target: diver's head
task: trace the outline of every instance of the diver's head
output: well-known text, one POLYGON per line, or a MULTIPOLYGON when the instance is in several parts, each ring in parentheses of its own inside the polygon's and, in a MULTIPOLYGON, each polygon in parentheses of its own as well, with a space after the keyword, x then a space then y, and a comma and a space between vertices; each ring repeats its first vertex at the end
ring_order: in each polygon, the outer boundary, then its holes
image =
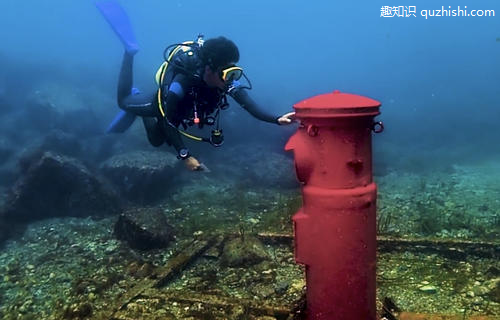
POLYGON ((239 60, 239 50, 233 41, 221 36, 221 37, 206 40, 200 50, 200 56, 205 67, 203 76, 203 80, 211 87, 217 87, 221 89, 225 88, 230 75, 227 70, 231 71, 230 67, 234 67, 239 60))

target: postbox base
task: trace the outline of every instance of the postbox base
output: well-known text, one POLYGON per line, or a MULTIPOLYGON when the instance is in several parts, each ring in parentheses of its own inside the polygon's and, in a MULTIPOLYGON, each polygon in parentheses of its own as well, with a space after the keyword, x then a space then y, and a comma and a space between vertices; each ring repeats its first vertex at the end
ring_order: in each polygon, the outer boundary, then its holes
POLYGON ((308 319, 357 319, 376 320, 376 296, 375 289, 376 267, 376 226, 375 209, 376 185, 372 183, 364 187, 349 189, 326 189, 306 186, 303 190, 304 206, 293 218, 295 230, 295 250, 297 262, 301 263, 306 265, 307 292, 307 309, 308 319))

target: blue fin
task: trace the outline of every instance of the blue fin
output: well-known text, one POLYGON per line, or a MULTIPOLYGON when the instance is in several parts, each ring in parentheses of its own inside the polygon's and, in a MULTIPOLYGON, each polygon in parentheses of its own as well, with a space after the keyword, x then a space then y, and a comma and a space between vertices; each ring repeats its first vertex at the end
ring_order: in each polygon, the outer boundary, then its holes
POLYGON ((106 133, 122 133, 126 131, 133 123, 135 121, 136 115, 132 113, 127 112, 123 110, 121 110, 115 117, 106 130, 106 133))
MULTIPOLYGON (((124 132, 134 123, 136 116, 135 114, 121 110, 115 117, 109 125, 107 129, 106 128, 106 133, 122 133, 124 132)), ((139 94, 140 92, 138 88, 133 87, 131 90, 131 94, 134 95, 139 94)))
POLYGON ((131 95, 135 95, 140 93, 140 90, 138 88, 134 87, 132 87, 131 91, 131 95))
POLYGON ((95 3, 96 6, 114 31, 117 35, 123 44, 127 53, 134 55, 139 49, 129 18, 123 8, 119 4, 119 3, 113 0, 102 0, 95 3))

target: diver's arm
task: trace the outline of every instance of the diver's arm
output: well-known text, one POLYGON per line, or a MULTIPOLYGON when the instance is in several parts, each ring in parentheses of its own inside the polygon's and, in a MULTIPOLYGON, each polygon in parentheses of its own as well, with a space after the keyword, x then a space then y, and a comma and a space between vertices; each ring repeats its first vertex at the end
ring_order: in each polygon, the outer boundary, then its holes
POLYGON ((186 166, 190 170, 199 170, 201 165, 197 159, 190 155, 188 150, 185 146, 177 127, 179 124, 179 102, 184 96, 186 85, 185 78, 176 76, 168 87, 168 91, 166 86, 162 92, 166 92, 162 100, 165 107, 165 114, 164 121, 165 119, 164 133, 169 143, 173 145, 180 157, 182 150, 185 155, 187 151, 187 157, 182 158, 186 166))
POLYGON ((229 93, 232 98, 241 106, 246 110, 253 116, 259 120, 271 123, 279 124, 278 122, 279 116, 268 113, 258 106, 256 102, 249 96, 247 90, 243 88, 235 88, 229 93))

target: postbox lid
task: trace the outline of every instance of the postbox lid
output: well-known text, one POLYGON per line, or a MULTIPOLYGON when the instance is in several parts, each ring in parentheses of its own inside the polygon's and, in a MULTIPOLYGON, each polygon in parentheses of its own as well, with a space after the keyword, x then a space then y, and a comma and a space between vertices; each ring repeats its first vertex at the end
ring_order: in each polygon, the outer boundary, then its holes
POLYGON ((343 93, 336 89, 335 91, 325 94, 318 95, 301 101, 294 105, 294 108, 298 117, 335 117, 358 116, 375 116, 379 114, 380 102, 373 99, 358 95, 347 93, 343 93))

